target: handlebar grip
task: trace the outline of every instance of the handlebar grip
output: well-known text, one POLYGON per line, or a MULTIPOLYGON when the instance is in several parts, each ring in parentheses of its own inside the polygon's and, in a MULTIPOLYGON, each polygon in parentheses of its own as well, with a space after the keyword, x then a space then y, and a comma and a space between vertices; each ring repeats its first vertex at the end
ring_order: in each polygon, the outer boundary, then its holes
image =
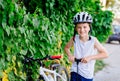
POLYGON ((76 62, 78 66, 79 62, 81 62, 81 59, 79 59, 75 58, 75 62, 76 62))
POLYGON ((75 58, 75 62, 81 62, 81 59, 79 59, 75 58))
POLYGON ((59 55, 54 55, 56 56, 50 56, 50 59, 59 59, 63 56, 59 55))

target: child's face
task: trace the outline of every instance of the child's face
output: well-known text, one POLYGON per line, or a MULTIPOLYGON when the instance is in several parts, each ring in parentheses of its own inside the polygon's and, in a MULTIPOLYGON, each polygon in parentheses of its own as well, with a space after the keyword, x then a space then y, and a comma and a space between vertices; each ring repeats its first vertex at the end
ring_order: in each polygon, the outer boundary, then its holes
POLYGON ((90 28, 89 23, 78 23, 76 26, 76 30, 81 37, 89 36, 88 35, 88 34, 90 30, 90 28))

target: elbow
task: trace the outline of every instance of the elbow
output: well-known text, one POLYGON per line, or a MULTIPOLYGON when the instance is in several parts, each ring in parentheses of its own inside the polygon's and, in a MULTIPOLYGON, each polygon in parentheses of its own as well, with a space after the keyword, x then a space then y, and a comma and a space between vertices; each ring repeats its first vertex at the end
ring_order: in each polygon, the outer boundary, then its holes
POLYGON ((107 59, 109 56, 107 52, 106 57, 107 59))
POLYGON ((108 58, 110 56, 107 54, 103 56, 105 57, 103 58, 108 58))
POLYGON ((66 45, 64 48, 65 53, 66 51, 67 49, 68 51, 68 47, 66 45))
POLYGON ((107 58, 109 57, 109 55, 106 51, 104 54, 105 54, 104 57, 107 58))
POLYGON ((65 46, 64 49, 65 53, 66 52, 70 49, 68 46, 65 46))

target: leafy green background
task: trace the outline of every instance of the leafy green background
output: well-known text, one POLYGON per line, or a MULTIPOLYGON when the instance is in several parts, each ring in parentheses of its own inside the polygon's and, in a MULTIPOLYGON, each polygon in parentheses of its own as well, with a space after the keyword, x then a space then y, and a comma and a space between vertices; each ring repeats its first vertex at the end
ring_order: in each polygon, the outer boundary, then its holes
POLYGON ((86 11, 90 13, 93 17, 93 21, 92 28, 93 30, 91 34, 95 36, 102 42, 106 41, 107 37, 111 34, 111 25, 113 17, 113 13, 109 11, 102 11, 101 8, 99 0, 0 0, 0 79, 3 81, 24 81, 29 78, 36 80, 36 79, 38 75, 38 66, 40 66, 36 63, 33 63, 29 65, 23 63, 24 57, 25 56, 29 57, 33 56, 35 58, 41 58, 47 54, 53 55, 57 55, 60 54, 64 56, 62 60, 61 58, 61 63, 66 67, 70 65, 68 61, 67 57, 63 50, 66 43, 70 39, 73 34, 74 26, 72 20, 74 15, 78 12, 82 11, 86 11), (28 73, 24 67, 27 67, 30 71, 31 69, 31 76, 30 74, 28 78, 29 71, 28 73))

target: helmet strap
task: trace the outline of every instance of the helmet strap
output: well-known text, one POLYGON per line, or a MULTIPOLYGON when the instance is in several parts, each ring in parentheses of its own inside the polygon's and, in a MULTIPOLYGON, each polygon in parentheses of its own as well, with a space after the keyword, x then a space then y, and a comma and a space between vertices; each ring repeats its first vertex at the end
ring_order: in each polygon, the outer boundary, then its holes
POLYGON ((90 29, 89 34, 92 35, 92 26, 93 25, 89 24, 90 25, 90 29))

